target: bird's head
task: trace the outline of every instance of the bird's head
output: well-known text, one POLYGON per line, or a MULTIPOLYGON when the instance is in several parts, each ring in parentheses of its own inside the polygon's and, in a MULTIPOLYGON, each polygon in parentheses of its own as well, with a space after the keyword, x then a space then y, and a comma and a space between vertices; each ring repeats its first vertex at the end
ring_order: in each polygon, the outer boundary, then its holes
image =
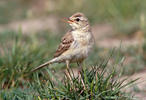
POLYGON ((67 19, 67 24, 68 22, 70 26, 74 29, 78 29, 86 27, 88 25, 89 25, 87 17, 84 17, 86 16, 82 13, 78 13, 80 12, 73 14, 72 16, 67 19))

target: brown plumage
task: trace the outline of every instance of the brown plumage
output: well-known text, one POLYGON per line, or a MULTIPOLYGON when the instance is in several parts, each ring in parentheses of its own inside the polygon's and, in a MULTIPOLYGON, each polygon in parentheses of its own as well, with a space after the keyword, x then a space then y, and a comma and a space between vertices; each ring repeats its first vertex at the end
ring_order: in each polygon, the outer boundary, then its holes
POLYGON ((75 62, 81 65, 83 60, 87 58, 89 54, 92 49, 94 43, 92 33, 90 29, 90 24, 89 26, 88 18, 82 13, 76 13, 71 16, 72 17, 66 18, 68 19, 64 22, 70 23, 68 24, 73 28, 65 34, 61 40, 61 42, 58 47, 54 55, 54 58, 50 60, 43 64, 42 64, 31 71, 33 72, 46 66, 55 63, 59 63, 63 62, 66 63, 67 67, 68 68, 69 68, 69 64, 75 62))
POLYGON ((70 32, 72 31, 67 32, 63 37, 62 36, 61 42, 59 46, 54 55, 54 58, 59 56, 63 53, 68 50, 74 40, 72 34, 70 32))

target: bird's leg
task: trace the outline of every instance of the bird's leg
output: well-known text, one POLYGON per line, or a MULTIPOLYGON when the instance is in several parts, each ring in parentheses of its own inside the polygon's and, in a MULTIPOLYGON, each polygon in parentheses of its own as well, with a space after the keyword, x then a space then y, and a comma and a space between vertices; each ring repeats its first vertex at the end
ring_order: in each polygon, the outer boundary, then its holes
POLYGON ((66 60, 66 67, 67 65, 66 73, 67 77, 71 80, 71 75, 69 69, 69 60, 66 60))
POLYGON ((85 91, 86 88, 84 82, 81 75, 81 71, 83 71, 83 65, 82 60, 81 62, 77 62, 77 64, 79 67, 78 76, 79 74, 79 81, 80 79, 83 85, 85 91))

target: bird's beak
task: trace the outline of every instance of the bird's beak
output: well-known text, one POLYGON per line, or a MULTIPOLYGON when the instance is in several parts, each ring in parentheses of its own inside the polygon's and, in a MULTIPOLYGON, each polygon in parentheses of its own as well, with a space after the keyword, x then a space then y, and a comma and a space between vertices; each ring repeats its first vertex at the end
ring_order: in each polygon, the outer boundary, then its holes
POLYGON ((66 18, 62 19, 62 21, 70 24, 74 22, 75 21, 68 19, 70 18, 66 18))

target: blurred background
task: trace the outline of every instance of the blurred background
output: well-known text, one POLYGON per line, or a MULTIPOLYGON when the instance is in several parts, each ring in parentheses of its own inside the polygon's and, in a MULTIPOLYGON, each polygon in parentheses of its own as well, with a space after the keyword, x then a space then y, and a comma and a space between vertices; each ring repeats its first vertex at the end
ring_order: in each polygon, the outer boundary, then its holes
MULTIPOLYGON (((132 90, 138 97, 145 98, 146 88, 146 50, 146 0, 0 0, 0 74, 0 78, 1 82, 0 88, 6 88, 23 86, 21 82, 26 80, 24 73, 29 71, 33 68, 48 60, 52 58, 53 54, 57 47, 60 41, 61 36, 71 27, 65 23, 61 21, 62 18, 71 16, 74 13, 79 12, 83 12, 89 19, 92 29, 95 38, 96 44, 94 51, 91 55, 85 62, 85 66, 95 66, 108 56, 109 51, 115 48, 116 50, 115 52, 116 56, 113 56, 109 64, 109 70, 113 63, 118 59, 117 56, 122 58, 123 60, 122 66, 119 66, 118 71, 122 71, 122 76, 130 76, 131 78, 140 77, 140 84, 134 86, 132 90)), ((50 66, 59 71, 61 68, 63 71, 65 67, 64 63, 60 65, 56 64, 50 66)), ((76 70, 76 65, 72 63, 72 67, 76 70)))

